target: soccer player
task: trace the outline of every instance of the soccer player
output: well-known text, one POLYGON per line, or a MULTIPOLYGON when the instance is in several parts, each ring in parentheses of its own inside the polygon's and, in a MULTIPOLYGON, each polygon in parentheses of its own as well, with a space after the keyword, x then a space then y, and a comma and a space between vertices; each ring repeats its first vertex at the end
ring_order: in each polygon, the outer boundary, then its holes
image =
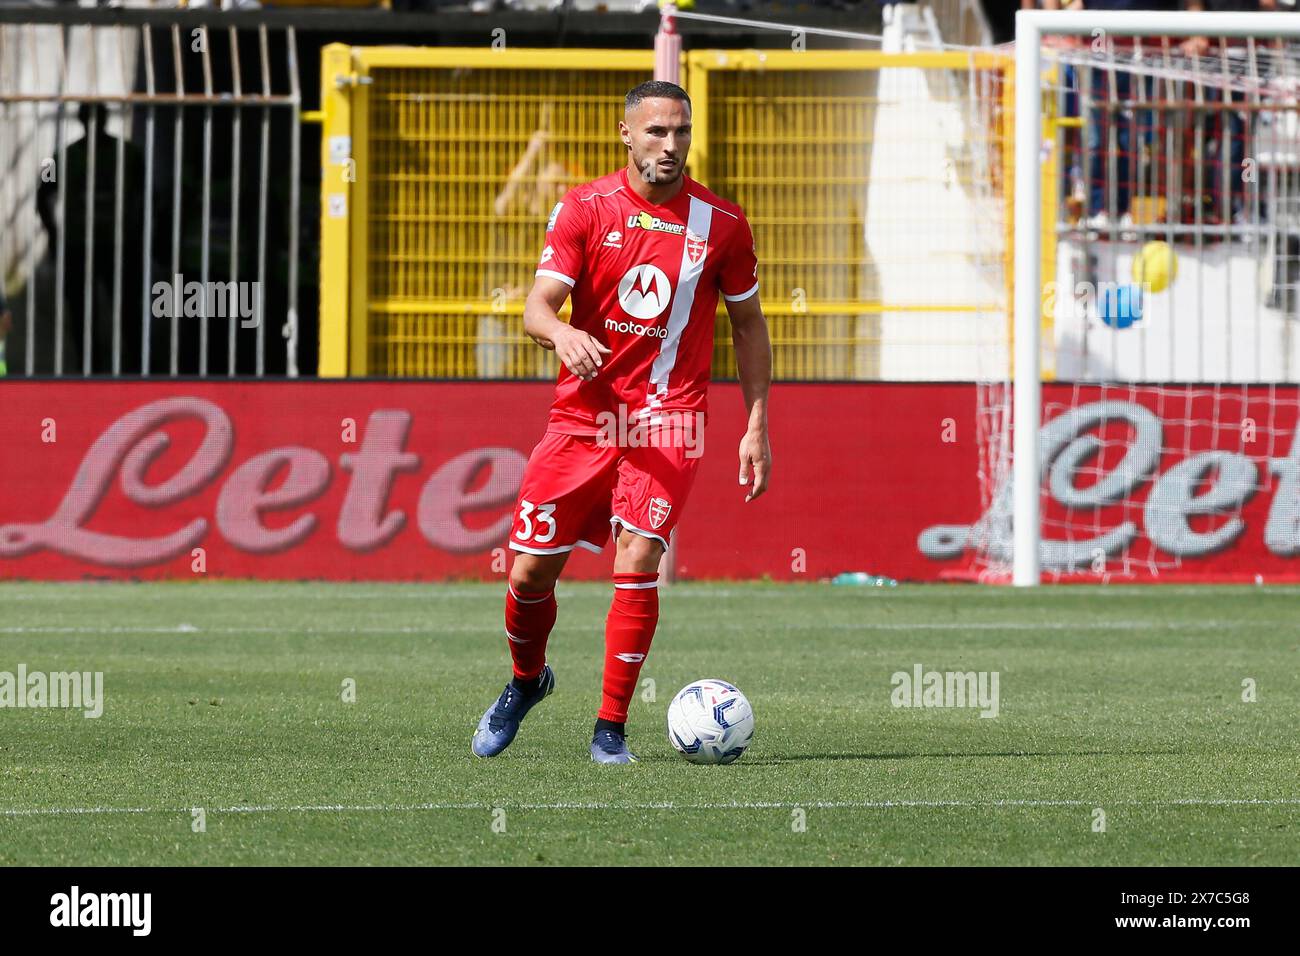
POLYGON ((478 723, 471 750, 481 758, 499 754, 512 742, 525 715, 555 688, 555 675, 546 662, 546 644, 557 614, 554 586, 575 546, 600 552, 612 528, 616 543, 613 598, 606 622, 603 692, 589 754, 600 764, 627 764, 638 759, 627 749, 625 725, 629 704, 658 622, 658 568, 692 485, 700 455, 718 294, 727 302, 748 422, 739 447, 739 482, 751 502, 767 488, 771 459, 767 423, 772 351, 758 295, 757 263, 751 230, 740 208, 708 191, 683 172, 691 143, 691 104, 683 88, 654 80, 629 91, 619 133, 629 152, 626 168, 569 191, 551 212, 535 280, 523 309, 525 332, 562 361, 546 433, 530 454, 509 534, 514 557, 505 604, 505 628, 515 676, 478 723), (557 312, 572 295, 572 322, 560 321, 557 312))

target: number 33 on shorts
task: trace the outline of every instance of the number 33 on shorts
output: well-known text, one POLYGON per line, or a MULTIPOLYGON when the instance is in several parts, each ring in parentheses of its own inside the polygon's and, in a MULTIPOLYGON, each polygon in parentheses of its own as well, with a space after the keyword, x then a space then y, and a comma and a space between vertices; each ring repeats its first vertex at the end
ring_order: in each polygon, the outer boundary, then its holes
POLYGON ((545 544, 551 542, 556 534, 557 526, 553 515, 556 508, 554 503, 537 505, 525 499, 521 499, 519 506, 519 520, 520 526, 515 533, 515 538, 522 542, 531 542, 535 544, 545 544))

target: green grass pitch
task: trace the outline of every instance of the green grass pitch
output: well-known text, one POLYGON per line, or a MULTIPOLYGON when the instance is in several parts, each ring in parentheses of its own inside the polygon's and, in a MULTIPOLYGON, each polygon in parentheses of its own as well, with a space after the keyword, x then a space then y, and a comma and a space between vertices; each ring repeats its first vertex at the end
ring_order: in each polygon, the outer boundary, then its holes
POLYGON ((508 677, 500 584, 401 585, 202 582, 178 584, 0 584, 0 671, 103 671, 106 704, 99 720, 71 710, 0 708, 0 864, 699 864, 718 861, 767 864, 1294 864, 1300 853, 1300 631, 1295 588, 1051 587, 1030 593, 970 586, 906 586, 886 591, 821 585, 685 584, 664 588, 660 632, 641 677, 654 680, 654 700, 634 700, 628 739, 643 761, 632 767, 596 767, 586 753, 596 704, 608 585, 560 585, 560 619, 549 651, 558 691, 529 715, 515 744, 500 758, 479 761, 468 753, 472 727, 508 677), (671 750, 663 732, 666 705, 679 687, 704 676, 730 679, 750 696, 757 718, 753 747, 730 767, 692 767, 671 750), (999 672, 999 714, 988 720, 972 709, 910 709, 891 706, 891 675, 921 664, 926 670, 999 672), (356 702, 342 701, 344 680, 355 680, 356 702), (1246 679, 1255 681, 1257 700, 1242 701, 1246 679), (204 808, 205 830, 196 833, 193 808, 204 808))

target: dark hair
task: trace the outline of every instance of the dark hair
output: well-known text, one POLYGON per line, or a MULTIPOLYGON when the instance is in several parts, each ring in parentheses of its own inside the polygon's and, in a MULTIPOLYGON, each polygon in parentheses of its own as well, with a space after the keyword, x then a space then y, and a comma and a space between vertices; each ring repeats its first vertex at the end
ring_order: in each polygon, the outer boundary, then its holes
POLYGON ((665 81, 652 80, 643 83, 635 87, 626 94, 625 101, 625 111, 630 112, 645 99, 650 98, 665 98, 683 101, 690 107, 691 101, 685 90, 678 85, 665 81))

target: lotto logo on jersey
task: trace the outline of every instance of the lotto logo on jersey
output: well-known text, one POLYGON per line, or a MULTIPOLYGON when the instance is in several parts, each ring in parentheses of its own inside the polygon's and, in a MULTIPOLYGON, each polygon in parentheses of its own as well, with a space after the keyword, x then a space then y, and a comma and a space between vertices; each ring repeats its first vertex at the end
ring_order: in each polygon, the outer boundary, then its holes
POLYGON ((649 502, 648 507, 648 514, 651 528, 656 530, 660 528, 667 519, 671 510, 671 504, 665 499, 661 497, 652 497, 649 502))
POLYGON ((651 264, 643 264, 632 267, 623 277, 618 286, 618 296, 621 307, 630 316, 644 321, 655 318, 664 312, 671 298, 672 288, 667 276, 662 270, 651 264))

